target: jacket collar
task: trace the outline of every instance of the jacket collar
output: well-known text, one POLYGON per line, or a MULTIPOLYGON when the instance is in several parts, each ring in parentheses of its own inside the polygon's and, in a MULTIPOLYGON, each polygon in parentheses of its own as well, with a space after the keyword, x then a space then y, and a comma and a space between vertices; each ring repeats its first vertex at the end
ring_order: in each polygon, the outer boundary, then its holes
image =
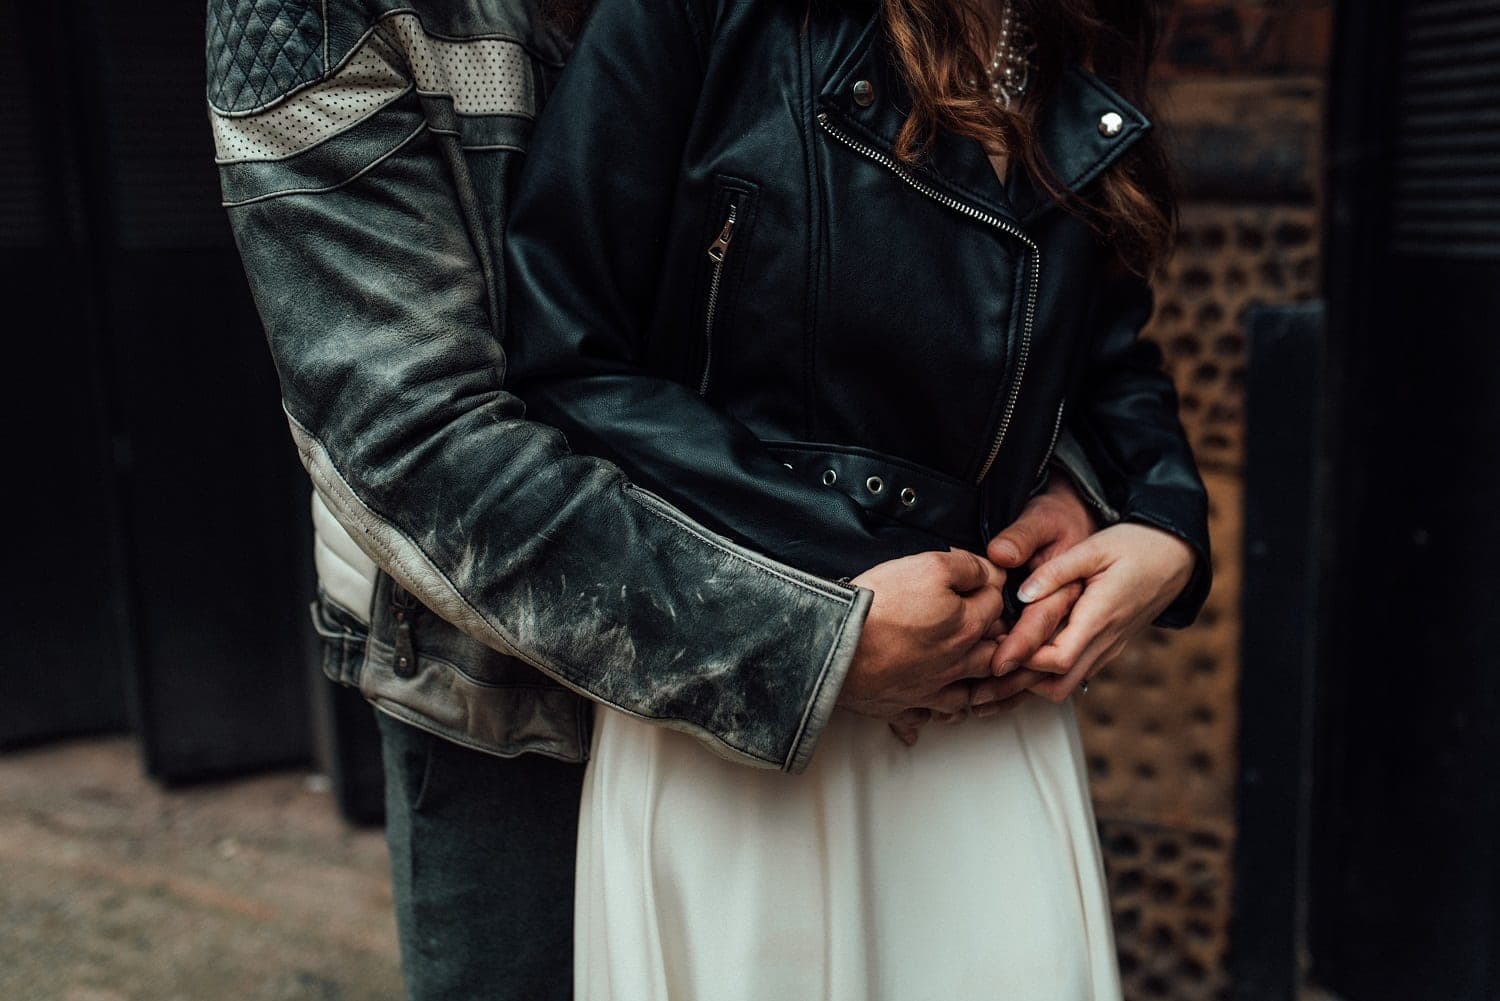
MULTIPOLYGON (((1143 113, 1083 67, 1073 66, 1061 75, 1038 120, 1038 140, 1047 161, 1065 188, 1076 193, 1093 181, 1153 126, 1143 113), (1119 115, 1119 131, 1100 125, 1111 115, 1119 115)), ((840 124, 889 156, 910 104, 907 90, 885 45, 878 11, 867 23, 845 55, 837 59, 819 95, 820 107, 838 117, 840 124), (856 99, 855 84, 866 80, 873 89, 873 100, 863 107, 856 99)), ((957 197, 1014 221, 1026 219, 1056 203, 1016 165, 1003 188, 981 146, 973 140, 946 134, 940 136, 915 172, 957 197)))

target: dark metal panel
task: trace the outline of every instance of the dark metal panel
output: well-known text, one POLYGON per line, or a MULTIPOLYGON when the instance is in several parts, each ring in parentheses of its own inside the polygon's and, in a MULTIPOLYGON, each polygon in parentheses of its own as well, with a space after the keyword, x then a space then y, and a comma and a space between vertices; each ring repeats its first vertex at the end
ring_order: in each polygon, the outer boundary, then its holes
POLYGON ((1472 237, 1490 223, 1478 189, 1500 183, 1500 157, 1443 156, 1428 163, 1414 153, 1434 135, 1433 115, 1447 115, 1457 144, 1486 142, 1488 108, 1465 97, 1492 74, 1492 63, 1455 61, 1458 50, 1489 45, 1500 4, 1470 0, 1407 0, 1404 21, 1370 17, 1365 4, 1346 5, 1334 88, 1329 276, 1329 351, 1337 420, 1329 435, 1328 583, 1326 588, 1309 943, 1316 982, 1357 1001, 1476 1001, 1500 996, 1496 967, 1500 885, 1495 846, 1500 837, 1495 761, 1500 760, 1500 662, 1500 467, 1493 461, 1500 434, 1500 262, 1472 237), (1437 51, 1456 45, 1441 61, 1462 71, 1445 86, 1426 87, 1423 50, 1437 51))
POLYGON ((131 444, 127 490, 127 529, 137 597, 140 658, 136 681, 140 734, 149 772, 161 778, 178 779, 307 759, 310 748, 307 659, 302 645, 308 597, 300 551, 310 540, 306 480, 286 431, 277 385, 236 254, 229 249, 119 251, 111 262, 111 322, 131 444))
MULTIPOLYGON (((0 410, 5 429, 6 511, 9 526, 0 599, 0 747, 65 736, 123 728, 127 721, 124 693, 126 595, 116 538, 118 511, 112 479, 100 350, 86 231, 81 225, 74 136, 69 112, 76 99, 62 57, 65 33, 56 10, 49 5, 27 13, 30 32, 0 32, 0 291, 6 304, 9 377, 0 410)), ((20 20, 8 3, 0 12, 11 25, 20 20)))
POLYGON ((121 440, 125 540, 134 594, 137 662, 132 691, 147 768, 155 776, 173 781, 306 759, 310 751, 305 556, 309 538, 305 482, 286 432, 276 381, 216 192, 212 143, 204 109, 203 10, 144 17, 140 9, 95 1, 74 7, 71 70, 90 80, 92 102, 82 112, 91 144, 84 166, 86 182, 97 194, 100 285, 121 440))
POLYGON ((1316 303, 1256 310, 1246 319, 1250 361, 1247 386, 1244 570, 1239 733, 1240 776, 1237 789, 1233 982, 1234 997, 1248 1001, 1295 1001, 1300 985, 1307 888, 1307 841, 1316 669, 1315 637, 1319 527, 1317 519, 1317 424, 1310 417, 1318 412, 1324 308, 1316 303))
POLYGON ((320 678, 319 702, 325 707, 328 717, 326 740, 320 748, 323 767, 329 776, 340 813, 349 822, 362 825, 376 825, 383 822, 385 813, 382 743, 375 716, 376 711, 357 690, 320 678))
POLYGON ((1391 123, 1396 135, 1393 194, 1392 247, 1397 253, 1424 257, 1500 259, 1500 81, 1500 0, 1450 0, 1440 3, 1409 2, 1402 25, 1396 101, 1391 123))
POLYGON ((125 594, 113 543, 112 488, 102 424, 92 395, 99 377, 88 349, 86 320, 75 307, 69 253, 54 248, 24 251, 0 250, 0 271, 7 301, 36 295, 57 307, 36 313, 37 324, 11 338, 10 362, 23 377, 10 380, 0 412, 5 427, 6 519, 10 524, 0 585, 0 702, 0 747, 78 734, 123 729, 127 723, 121 628, 125 594))
POLYGON ((1367 494, 1362 511, 1342 529, 1360 543, 1349 553, 1339 579, 1350 607, 1348 631, 1329 639, 1343 665, 1343 686, 1326 694, 1344 706, 1337 767, 1328 773, 1320 801, 1326 833, 1318 868, 1321 916, 1313 939, 1322 980, 1359 1001, 1479 1001, 1500 995, 1494 968, 1500 910, 1496 847, 1500 832, 1495 769, 1500 752, 1500 519, 1500 467, 1492 460, 1500 432, 1500 340, 1494 336, 1493 318, 1500 315, 1500 264, 1392 260, 1386 276, 1386 319, 1362 331, 1360 350, 1373 355, 1368 432, 1379 456, 1366 468, 1344 470, 1367 494))

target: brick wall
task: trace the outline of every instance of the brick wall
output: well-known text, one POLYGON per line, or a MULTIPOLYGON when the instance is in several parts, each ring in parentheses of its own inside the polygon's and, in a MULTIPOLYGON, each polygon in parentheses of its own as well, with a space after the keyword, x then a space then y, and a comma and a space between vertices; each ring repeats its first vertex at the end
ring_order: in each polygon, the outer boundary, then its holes
POLYGON ((1182 244, 1157 288, 1157 310, 1147 334, 1161 345, 1182 398, 1182 413, 1210 491, 1216 582, 1199 624, 1183 632, 1152 632, 1129 648, 1078 701, 1111 884, 1121 962, 1129 1001, 1194 1001, 1228 997, 1237 708, 1245 354, 1243 317, 1250 304, 1302 301, 1319 294, 1319 191, 1323 104, 1332 22, 1332 0, 1176 0, 1170 8, 1156 88, 1157 117, 1183 173, 1182 244))

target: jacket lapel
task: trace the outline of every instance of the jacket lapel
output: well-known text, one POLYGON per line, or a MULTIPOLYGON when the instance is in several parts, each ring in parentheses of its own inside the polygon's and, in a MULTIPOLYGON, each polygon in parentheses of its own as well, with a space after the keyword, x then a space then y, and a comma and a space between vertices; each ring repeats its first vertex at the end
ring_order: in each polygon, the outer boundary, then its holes
MULTIPOLYGON (((910 97, 885 44, 878 8, 843 57, 833 59, 834 68, 819 91, 819 107, 837 118, 840 125, 883 154, 893 157, 896 139, 910 109, 910 97)), ((1017 218, 986 155, 977 142, 945 133, 939 136, 919 163, 906 166, 915 174, 954 197, 1014 222, 1017 218)))
MULTIPOLYGON (((1089 72, 1076 65, 1062 74, 1038 121, 1038 138, 1047 161, 1064 188, 1077 193, 1094 180, 1152 127, 1149 118, 1089 72)), ((838 117, 840 124, 886 155, 893 155, 896 138, 910 108, 910 96, 886 47, 877 9, 843 55, 832 60, 833 68, 819 92, 819 107, 838 117)), ((982 147, 976 141, 944 133, 913 171, 958 198, 1013 221, 1026 219, 1056 203, 1016 163, 1003 190, 982 147)))
MULTIPOLYGON (((1043 108, 1038 123, 1038 140, 1046 159, 1062 186, 1070 192, 1079 193, 1113 164, 1153 126, 1149 118, 1087 70, 1074 65, 1063 74, 1043 108)), ((1018 171, 1013 174, 1012 197, 1023 220, 1056 203, 1033 179, 1018 171)))

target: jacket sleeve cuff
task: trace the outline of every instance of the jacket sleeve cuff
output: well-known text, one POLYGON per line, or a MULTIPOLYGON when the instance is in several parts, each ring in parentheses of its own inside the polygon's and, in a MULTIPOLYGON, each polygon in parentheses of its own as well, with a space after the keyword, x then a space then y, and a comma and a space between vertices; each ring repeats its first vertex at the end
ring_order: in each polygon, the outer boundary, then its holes
POLYGON ((852 600, 826 659, 823 670, 814 685, 811 698, 804 712, 802 724, 782 770, 794 774, 803 772, 810 762, 816 746, 833 712, 855 655, 862 629, 873 599, 873 591, 854 586, 852 600))
POLYGON ((1049 467, 1062 471, 1069 478, 1080 497, 1095 511, 1103 525, 1108 526, 1121 520, 1120 512, 1109 503, 1103 484, 1078 441, 1069 430, 1065 429, 1059 436, 1049 463, 1049 467))
POLYGON ((1149 525, 1164 531, 1185 542, 1192 548, 1195 558, 1194 566, 1188 582, 1171 604, 1154 620, 1153 625, 1162 628, 1180 629, 1192 625, 1204 605, 1211 588, 1212 578, 1212 558, 1206 526, 1206 517, 1192 518, 1165 517, 1142 506, 1131 505, 1124 514, 1124 521, 1149 525), (1186 524, 1203 525, 1200 531, 1184 531, 1180 526, 1186 524))

